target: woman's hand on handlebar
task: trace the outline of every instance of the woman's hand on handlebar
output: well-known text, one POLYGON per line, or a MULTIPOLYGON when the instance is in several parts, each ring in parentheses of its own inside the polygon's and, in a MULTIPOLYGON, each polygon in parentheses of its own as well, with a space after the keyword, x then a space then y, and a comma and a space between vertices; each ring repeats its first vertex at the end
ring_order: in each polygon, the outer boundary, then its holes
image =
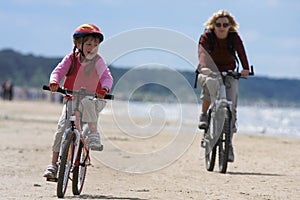
POLYGON ((206 68, 201 68, 201 73, 205 75, 210 75, 212 72, 210 69, 205 67, 206 68))
POLYGON ((50 82, 49 87, 51 91, 52 92, 56 92, 58 90, 59 86, 60 85, 56 82, 50 82))
POLYGON ((244 69, 239 73, 241 73, 241 77, 245 77, 249 76, 249 70, 244 69))

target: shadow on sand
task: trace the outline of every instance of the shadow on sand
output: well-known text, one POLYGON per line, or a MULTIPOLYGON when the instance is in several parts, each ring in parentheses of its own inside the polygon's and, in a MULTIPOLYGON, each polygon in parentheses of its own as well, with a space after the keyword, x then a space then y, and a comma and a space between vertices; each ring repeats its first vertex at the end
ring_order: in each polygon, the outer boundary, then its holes
POLYGON ((227 172, 227 174, 234 175, 241 175, 256 176, 286 176, 283 174, 267 173, 251 172, 227 172))
POLYGON ((65 197, 65 199, 102 199, 106 200, 104 199, 122 200, 148 200, 146 199, 139 198, 133 197, 118 197, 111 195, 94 195, 82 194, 84 195, 75 196, 65 197))

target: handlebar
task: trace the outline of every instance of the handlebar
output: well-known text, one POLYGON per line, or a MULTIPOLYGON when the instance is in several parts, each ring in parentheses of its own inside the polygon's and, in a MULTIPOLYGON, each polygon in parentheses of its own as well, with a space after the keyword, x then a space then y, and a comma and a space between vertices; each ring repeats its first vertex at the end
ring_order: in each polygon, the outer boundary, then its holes
POLYGON ((250 67, 249 77, 250 76, 254 76, 254 69, 252 64, 250 67))
MULTIPOLYGON (((220 75, 223 77, 227 76, 231 76, 236 79, 242 78, 246 78, 247 77, 242 77, 241 73, 240 72, 232 71, 226 71, 224 72, 220 72, 220 75)), ((254 76, 254 70, 252 65, 251 65, 249 73, 249 76, 254 76)), ((212 76, 216 76, 217 78, 217 73, 214 73, 213 71, 212 76)))
MULTIPOLYGON (((213 72, 208 76, 214 77, 214 78, 218 77, 218 74, 221 74, 223 78, 224 77, 228 75, 229 76, 231 76, 236 79, 242 78, 246 78, 247 77, 242 77, 240 72, 229 71, 227 72, 223 72, 224 74, 223 76, 222 72, 220 73, 213 72)), ((194 88, 197 88, 198 76, 200 72, 197 70, 201 67, 198 65, 198 69, 195 71, 195 75, 194 88)), ((253 65, 251 65, 249 73, 249 76, 254 76, 254 70, 253 65)))
MULTIPOLYGON (((86 92, 86 89, 82 88, 82 89, 78 91, 74 90, 70 90, 59 87, 57 91, 57 92, 67 96, 71 96, 71 94, 86 96, 95 96, 95 94, 89 93, 86 92)), ((104 98, 104 99, 108 99, 112 100, 114 99, 114 95, 110 94, 106 94, 104 98)), ((51 91, 49 86, 47 85, 43 85, 42 89, 44 90, 51 91)))

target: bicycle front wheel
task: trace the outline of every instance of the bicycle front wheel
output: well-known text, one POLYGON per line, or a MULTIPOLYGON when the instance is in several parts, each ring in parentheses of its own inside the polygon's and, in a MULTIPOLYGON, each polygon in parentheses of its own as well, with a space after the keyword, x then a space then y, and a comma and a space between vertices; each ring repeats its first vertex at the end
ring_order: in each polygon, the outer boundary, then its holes
POLYGON ((219 172, 222 173, 226 173, 228 164, 229 147, 230 141, 230 137, 232 133, 231 122, 231 112, 229 108, 226 108, 226 112, 224 124, 223 129, 218 142, 219 156, 219 172))
POLYGON ((204 140, 205 150, 205 163, 207 171, 213 171, 215 165, 216 155, 216 139, 212 136, 216 135, 214 133, 214 127, 215 120, 213 116, 212 118, 211 112, 210 110, 209 115, 209 117, 208 122, 209 126, 208 129, 205 130, 204 140))
POLYGON ((213 171, 215 163, 216 155, 216 144, 213 148, 209 147, 206 146, 205 149, 205 159, 206 163, 205 161, 207 171, 213 171))
POLYGON ((72 132, 69 132, 66 137, 63 145, 61 159, 59 170, 58 180, 57 187, 57 194, 58 198, 63 198, 67 189, 68 179, 69 181, 69 176, 72 165, 73 155, 74 147, 73 136, 72 132))
POLYGON ((89 153, 87 149, 83 147, 85 146, 84 145, 81 141, 80 143, 77 159, 73 170, 73 174, 72 189, 74 195, 79 195, 81 192, 82 191, 86 175, 87 168, 87 164, 89 161, 89 153))

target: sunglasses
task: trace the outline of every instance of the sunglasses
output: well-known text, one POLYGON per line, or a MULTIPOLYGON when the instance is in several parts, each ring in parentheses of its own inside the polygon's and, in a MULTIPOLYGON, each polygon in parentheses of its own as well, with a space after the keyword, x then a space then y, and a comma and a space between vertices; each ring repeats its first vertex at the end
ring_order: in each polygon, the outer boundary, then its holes
POLYGON ((215 26, 219 28, 222 26, 225 28, 227 28, 229 25, 229 23, 222 23, 224 24, 220 23, 215 23, 215 26))

